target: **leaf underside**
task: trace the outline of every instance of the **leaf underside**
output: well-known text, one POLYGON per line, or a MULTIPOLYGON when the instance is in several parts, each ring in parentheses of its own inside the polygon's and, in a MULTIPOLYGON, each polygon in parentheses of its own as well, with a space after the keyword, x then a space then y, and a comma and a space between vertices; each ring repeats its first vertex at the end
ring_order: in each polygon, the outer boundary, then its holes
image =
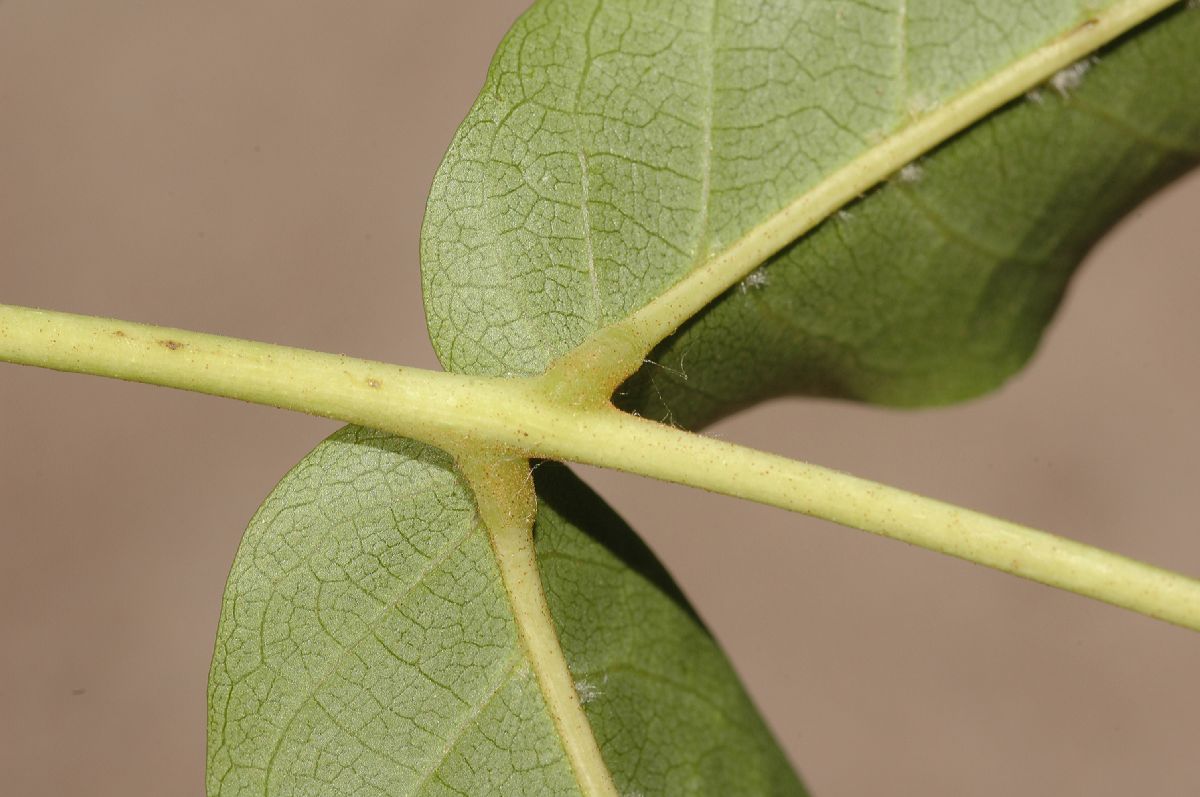
MULTIPOLYGON (((967 0, 895 0, 874 5, 786 0, 660 1, 562 0, 538 3, 517 22, 496 55, 480 97, 457 134, 432 185, 422 237, 422 275, 428 323, 435 348, 447 370, 495 375, 533 375, 605 325, 621 320, 846 164, 998 69, 1063 36, 1114 3, 1074 0, 981 5, 967 0)), ((880 349, 861 370, 931 369, 928 352, 905 344, 887 352, 874 338, 890 336, 884 325, 903 324, 905 338, 973 337, 966 354, 944 364, 981 371, 970 354, 1005 360, 1010 323, 985 319, 965 331, 927 316, 924 296, 906 316, 896 311, 919 284, 927 294, 949 295, 958 319, 980 301, 1006 304, 1006 297, 980 299, 996 261, 1017 259, 1037 265, 1078 253, 1057 250, 1060 208, 1048 213, 1047 199, 1084 205, 1092 239, 1115 214, 1150 189, 1140 174, 1120 174, 1120 160, 1162 137, 1173 158, 1196 147, 1195 128, 1175 116, 1195 114, 1197 48, 1194 21, 1182 12, 1164 26, 1177 28, 1139 51, 1119 67, 1094 69, 1067 91, 1091 96, 1074 109, 1070 129, 1100 134, 1101 149, 1055 141, 1062 103, 1045 90, 1041 125, 1028 112, 992 143, 993 120, 962 139, 978 139, 967 159, 929 174, 926 214, 898 201, 870 219, 850 245, 864 250, 857 261, 805 239, 797 247, 828 268, 780 291, 819 308, 819 320, 774 336, 840 361, 822 368, 825 383, 853 367, 859 347, 880 349), (1156 109, 1146 118, 1117 116, 1115 128, 1103 111, 1139 96, 1156 109), (915 213, 920 247, 898 253, 888 247, 893 239, 906 239, 915 213), (1011 185, 1005 202, 991 202, 994 183, 1011 185), (1109 174, 1124 181, 1091 193, 1109 174), (1037 158, 1038 173, 1020 167, 1024 157, 1037 158), (938 274, 930 263, 954 263, 938 274)), ((896 388, 894 401, 921 402, 921 385, 896 388)), ((727 326, 718 335, 745 341, 754 330, 727 326)), ((1028 330, 1012 348, 1027 348, 1028 330)), ((1023 321, 1034 328, 1045 312, 1023 321)))
POLYGON ((1179 9, 1109 47, 1078 67, 1078 86, 1065 77, 1014 102, 919 161, 909 178, 895 177, 826 222, 720 298, 649 356, 649 363, 617 392, 619 405, 691 429, 771 396, 799 393, 903 406, 943 404, 977 396, 995 388, 1028 362, 1083 256, 1112 225, 1143 199, 1200 161, 1200 12, 1179 9))
MULTIPOLYGON (((840 166, 914 118, 1099 11, 1093 2, 1000 4, 914 1, 880 4, 725 1, 721 3, 541 0, 518 22, 498 51, 486 85, 435 179, 422 240, 423 277, 431 336, 447 369, 488 374, 534 374, 601 327, 626 316, 840 166)), ((1111 47, 1072 85, 1017 101, 921 160, 920 169, 880 187, 796 243, 666 341, 616 397, 621 406, 692 428, 766 396, 792 391, 904 405, 953 401, 993 388, 1028 358, 1084 251, 1129 206, 1197 160, 1200 141, 1200 14, 1177 11, 1111 47)), ((229 579, 210 682, 209 795, 571 794, 580 792, 518 635, 503 583, 470 494, 445 453, 351 426, 319 446, 277 486, 251 523, 229 579)), ((535 535, 544 591, 588 720, 621 794, 800 794, 804 791, 703 625, 644 545, 602 502, 563 467, 546 463, 534 471, 540 500, 535 535)))
MULTIPOLYGON (((348 426, 315 449, 274 490, 252 521, 233 567, 222 613, 210 686, 209 795, 332 795, 577 794, 573 775, 523 650, 485 531, 479 524, 469 490, 440 451, 375 432, 348 426)), ((534 533, 548 601, 587 714, 622 794, 803 794, 802 790, 722 654, 669 577, 631 530, 565 467, 548 463, 536 470, 541 501, 534 533)))

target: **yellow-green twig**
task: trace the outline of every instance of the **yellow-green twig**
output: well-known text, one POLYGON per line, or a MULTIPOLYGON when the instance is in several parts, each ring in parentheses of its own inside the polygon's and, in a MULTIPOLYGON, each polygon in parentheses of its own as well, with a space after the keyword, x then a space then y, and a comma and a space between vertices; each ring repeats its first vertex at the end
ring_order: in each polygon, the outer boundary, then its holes
POLYGON ((1200 581, 1096 548, 849 475, 660 425, 593 403, 571 404, 538 379, 512 380, 466 377, 266 344, 119 321, 0 305, 0 360, 137 381, 241 399, 365 425, 420 440, 455 452, 504 451, 609 467, 731 495, 822 518, 934 550, 1096 599, 1200 631, 1200 581))

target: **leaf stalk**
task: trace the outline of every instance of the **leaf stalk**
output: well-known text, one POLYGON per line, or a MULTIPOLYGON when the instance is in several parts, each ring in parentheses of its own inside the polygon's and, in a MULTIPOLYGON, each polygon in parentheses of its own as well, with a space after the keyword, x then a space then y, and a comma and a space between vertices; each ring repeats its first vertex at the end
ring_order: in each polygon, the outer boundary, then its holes
POLYGON ((0 304, 0 361, 92 374, 240 399, 377 428, 455 452, 549 458, 613 468, 779 507, 896 539, 1089 597, 1194 630, 1200 630, 1200 581, 1110 552, 843 473, 680 430, 620 412, 609 405, 568 401, 540 379, 506 379, 462 376, 207 334, 0 304))

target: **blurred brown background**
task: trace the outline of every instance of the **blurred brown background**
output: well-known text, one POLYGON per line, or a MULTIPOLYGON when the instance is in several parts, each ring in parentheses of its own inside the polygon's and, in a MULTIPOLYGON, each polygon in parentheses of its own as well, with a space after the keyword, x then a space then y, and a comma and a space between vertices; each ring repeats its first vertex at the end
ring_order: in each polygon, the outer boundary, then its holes
MULTIPOLYGON (((418 292, 417 234, 431 173, 480 84, 491 53, 523 1, 361 2, 6 1, 0 4, 0 301, 145 321, 432 367, 418 292)), ((1200 794, 1200 636, 905 546, 768 509, 624 476, 587 473, 660 554, 728 650, 781 741, 818 795, 1200 794)), ((206 675, 223 582, 245 522, 277 479, 336 424, 257 407, 147 387, 0 364, 0 791, 7 795, 201 795, 206 675)), ((1197 448, 1194 298, 1200 288, 1200 173, 1141 209, 1095 252, 1032 368, 992 398, 949 410, 908 414, 809 401, 779 401, 721 424, 716 435, 877 478, 1200 575, 1195 498, 1197 448)))

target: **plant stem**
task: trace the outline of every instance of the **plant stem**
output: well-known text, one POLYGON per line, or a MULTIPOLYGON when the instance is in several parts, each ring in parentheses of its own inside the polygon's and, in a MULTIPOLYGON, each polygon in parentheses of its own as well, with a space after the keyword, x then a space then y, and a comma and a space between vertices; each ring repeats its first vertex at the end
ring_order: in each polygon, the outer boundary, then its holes
POLYGON ((515 406, 527 401, 523 382, 469 377, 213 335, 102 318, 0 305, 0 361, 4 361, 170 387, 278 407, 381 429, 444 448, 461 439, 477 440, 479 427, 490 406, 515 406))
POLYGON ((780 507, 903 541, 1096 599, 1200 631, 1200 581, 1096 548, 849 475, 661 425, 591 402, 568 403, 538 379, 504 379, 469 377, 154 326, 0 305, 0 360, 150 383, 239 399, 334 418, 410 437, 455 452, 513 452, 614 468, 780 507))
POLYGON ((1200 581, 1098 548, 851 475, 682 431, 613 410, 608 418, 590 418, 574 430, 562 430, 546 448, 551 455, 705 489, 813 516, 932 550, 1092 598, 1194 630, 1200 630, 1200 581), (603 446, 588 446, 592 440, 606 441, 603 446))

